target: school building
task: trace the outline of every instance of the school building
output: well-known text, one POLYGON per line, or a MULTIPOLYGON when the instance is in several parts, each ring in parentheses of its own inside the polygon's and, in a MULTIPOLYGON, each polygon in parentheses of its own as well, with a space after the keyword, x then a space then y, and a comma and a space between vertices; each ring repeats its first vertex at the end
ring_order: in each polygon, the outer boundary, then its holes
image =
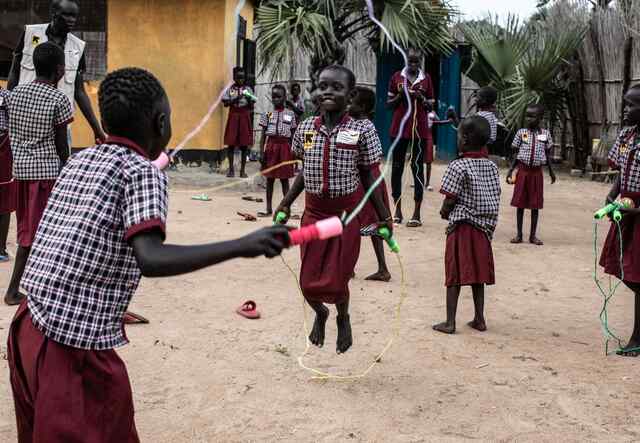
MULTIPOLYGON (((231 79, 231 69, 238 64, 246 67, 250 81, 255 74, 255 44, 251 39, 256 1, 247 0, 238 19, 235 15, 238 0, 84 0, 79 2, 81 10, 75 34, 87 42, 86 56, 87 66, 87 91, 97 112, 97 94, 100 81, 108 72, 122 67, 135 66, 147 69, 154 73, 164 85, 171 100, 173 111, 173 138, 169 146, 175 146, 198 124, 222 89, 231 79)), ((49 10, 50 0, 13 0, 9 2, 0 2, 0 84, 5 85, 12 57, 12 52, 26 24, 45 23, 50 21, 49 10)), ((219 149, 223 147, 223 136, 226 113, 221 106, 206 126, 186 147, 193 149, 219 149)), ((93 133, 78 109, 73 127, 73 147, 85 147, 93 144, 93 133)))

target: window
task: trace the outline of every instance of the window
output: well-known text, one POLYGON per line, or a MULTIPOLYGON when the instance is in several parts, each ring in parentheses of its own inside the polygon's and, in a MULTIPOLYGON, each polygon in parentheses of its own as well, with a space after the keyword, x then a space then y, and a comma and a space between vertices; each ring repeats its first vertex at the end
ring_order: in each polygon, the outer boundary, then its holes
MULTIPOLYGON (((17 44, 26 24, 46 23, 50 21, 50 0, 1 0, 0 5, 0 78, 7 78, 13 57, 13 51, 17 44)), ((106 73, 106 40, 107 0, 84 0, 79 3, 81 7, 79 19, 74 34, 86 41, 85 57, 87 65, 86 79, 101 79, 106 73)))

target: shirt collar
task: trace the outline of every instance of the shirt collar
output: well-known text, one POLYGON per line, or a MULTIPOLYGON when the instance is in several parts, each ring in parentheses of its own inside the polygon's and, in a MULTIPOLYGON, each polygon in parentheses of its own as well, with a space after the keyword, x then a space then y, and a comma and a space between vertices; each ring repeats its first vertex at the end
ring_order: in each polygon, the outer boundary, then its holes
MULTIPOLYGON (((422 69, 419 69, 418 75, 412 85, 414 85, 424 80, 426 77, 422 69)), ((407 78, 408 80, 408 70, 405 66, 401 72, 401 76, 407 78)))
POLYGON ((126 147, 132 150, 142 156, 148 159, 149 155, 138 145, 130 139, 124 137, 114 136, 108 136, 105 144, 112 144, 126 147))
POLYGON ((34 79, 34 83, 46 85, 50 86, 54 88, 57 88, 57 84, 54 83, 49 81, 44 80, 40 80, 36 79, 35 81, 34 79))
POLYGON ((480 151, 473 151, 463 152, 460 157, 467 158, 488 158, 487 152, 483 152, 483 150, 478 150, 480 151))
MULTIPOLYGON (((319 131, 324 125, 324 116, 322 115, 317 117, 316 117, 314 121, 314 125, 315 129, 319 131)), ((348 113, 345 113, 342 118, 335 127, 334 131, 340 127, 341 126, 347 123, 352 120, 348 113)))

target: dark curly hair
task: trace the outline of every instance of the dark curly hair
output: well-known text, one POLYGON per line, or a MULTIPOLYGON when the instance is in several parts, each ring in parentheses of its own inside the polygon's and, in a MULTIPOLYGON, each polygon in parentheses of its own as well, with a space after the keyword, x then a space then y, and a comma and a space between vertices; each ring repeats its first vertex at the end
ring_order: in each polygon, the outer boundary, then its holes
POLYGON ((486 145, 490 137, 490 125, 486 119, 478 115, 474 115, 464 119, 459 126, 459 130, 461 134, 466 140, 469 146, 478 149, 486 145))
POLYGON ((373 115, 375 110, 376 102, 376 96, 375 92, 371 89, 366 87, 358 86, 354 89, 356 89, 357 94, 354 100, 358 102, 362 108, 365 114, 369 116, 373 115))
POLYGON ((283 94, 283 96, 286 100, 287 96, 287 91, 284 85, 280 84, 275 84, 272 88, 272 90, 280 90, 283 94))
POLYGON ((326 67, 321 72, 328 71, 335 71, 344 73, 347 77, 349 89, 355 88, 356 84, 356 77, 352 70, 346 67, 341 65, 334 64, 326 67))
POLYGON ((114 71, 108 75, 101 84, 98 95, 100 113, 107 130, 115 135, 123 135, 137 132, 146 119, 152 115, 154 108, 160 100, 167 96, 161 82, 152 74, 144 69, 136 68, 125 68, 114 71))
POLYGON ((51 42, 44 42, 36 47, 33 54, 33 60, 37 76, 49 77, 53 76, 56 72, 59 66, 65 66, 65 55, 63 50, 57 45, 51 42))

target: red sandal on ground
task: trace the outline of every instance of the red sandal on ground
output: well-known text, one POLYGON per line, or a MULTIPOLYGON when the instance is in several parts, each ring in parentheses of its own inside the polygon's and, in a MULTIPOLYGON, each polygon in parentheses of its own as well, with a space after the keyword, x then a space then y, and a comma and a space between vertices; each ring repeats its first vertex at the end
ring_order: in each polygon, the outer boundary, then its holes
POLYGON ((260 319, 260 312, 256 308, 256 303, 252 300, 247 301, 236 310, 236 313, 248 319, 260 319))

